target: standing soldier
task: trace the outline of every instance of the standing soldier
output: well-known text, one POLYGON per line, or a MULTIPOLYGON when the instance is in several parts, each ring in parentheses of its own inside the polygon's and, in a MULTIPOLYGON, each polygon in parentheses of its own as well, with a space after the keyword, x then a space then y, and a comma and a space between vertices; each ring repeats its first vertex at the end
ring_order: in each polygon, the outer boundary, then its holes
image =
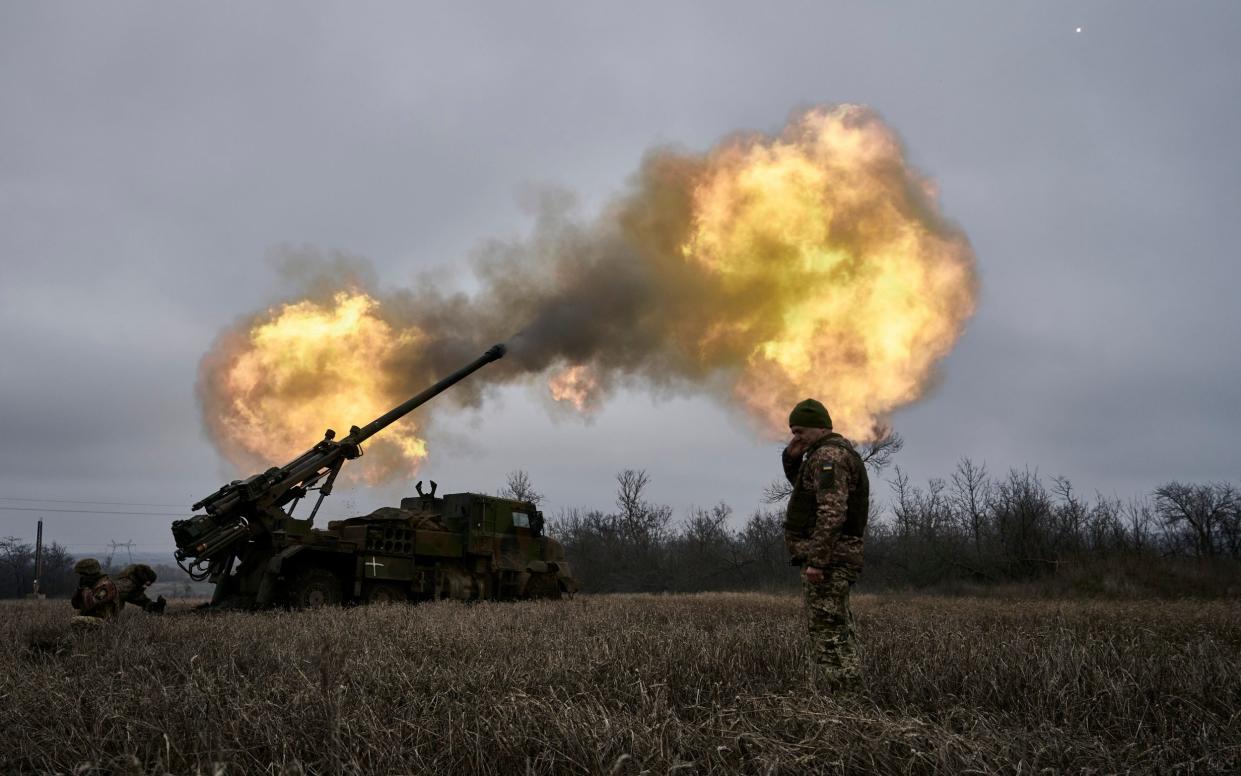
POLYGON ((155 572, 148 564, 132 564, 124 568, 117 576, 116 585, 119 609, 123 609, 126 603, 131 603, 141 607, 144 611, 157 614, 163 613, 167 602, 162 595, 154 602, 147 597, 145 590, 158 578, 155 572))
POLYGON ((797 404, 788 417, 792 439, 782 454, 784 471, 793 487, 784 524, 786 544, 792 563, 803 568, 803 585, 810 640, 810 665, 813 683, 824 690, 838 693, 862 690, 861 665, 855 625, 849 605, 849 590, 862 571, 863 537, 869 509, 869 482, 864 463, 850 442, 832 431, 832 420, 823 404, 811 398, 797 404))
POLYGON ((95 625, 115 618, 118 612, 118 593, 116 585, 104 574, 98 560, 91 558, 86 558, 76 562, 73 571, 79 575, 78 587, 71 601, 73 608, 78 612, 73 621, 75 625, 95 625))

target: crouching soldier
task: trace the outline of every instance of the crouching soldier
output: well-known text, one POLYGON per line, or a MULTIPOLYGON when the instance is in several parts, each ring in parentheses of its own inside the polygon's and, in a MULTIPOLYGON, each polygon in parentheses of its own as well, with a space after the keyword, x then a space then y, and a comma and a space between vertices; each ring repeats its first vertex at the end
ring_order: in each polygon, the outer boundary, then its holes
POLYGON ((115 583, 118 596, 118 609, 123 609, 126 603, 137 605, 147 612, 157 614, 163 613, 167 601, 160 595, 157 600, 153 601, 147 596, 145 591, 157 578, 155 571, 149 566, 145 564, 133 564, 126 567, 119 572, 115 583))
POLYGON ((108 576, 104 574, 98 560, 91 558, 86 558, 77 562, 74 567, 74 572, 79 575, 79 582, 71 603, 77 614, 74 618, 74 626, 94 626, 115 618, 119 610, 117 587, 108 576))

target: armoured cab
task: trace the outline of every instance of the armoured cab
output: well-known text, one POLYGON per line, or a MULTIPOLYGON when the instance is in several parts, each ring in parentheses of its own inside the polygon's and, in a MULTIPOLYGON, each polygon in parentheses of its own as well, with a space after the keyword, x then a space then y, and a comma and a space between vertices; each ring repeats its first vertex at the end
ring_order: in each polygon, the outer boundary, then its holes
POLYGON ((368 515, 330 522, 326 531, 314 531, 282 570, 290 603, 300 607, 343 600, 380 601, 445 598, 464 600, 487 600, 529 598, 558 598, 577 589, 560 543, 544 535, 544 516, 530 503, 471 493, 423 494, 401 500, 400 507, 384 507, 368 515))

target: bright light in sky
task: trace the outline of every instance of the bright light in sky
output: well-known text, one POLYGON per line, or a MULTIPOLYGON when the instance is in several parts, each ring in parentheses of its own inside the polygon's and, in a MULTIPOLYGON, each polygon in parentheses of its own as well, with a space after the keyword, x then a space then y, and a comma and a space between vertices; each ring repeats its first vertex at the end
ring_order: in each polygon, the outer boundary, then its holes
POLYGON ((1079 26, 1075 28, 1075 32, 1078 33, 1082 33, 1084 29, 1084 27, 1079 26))

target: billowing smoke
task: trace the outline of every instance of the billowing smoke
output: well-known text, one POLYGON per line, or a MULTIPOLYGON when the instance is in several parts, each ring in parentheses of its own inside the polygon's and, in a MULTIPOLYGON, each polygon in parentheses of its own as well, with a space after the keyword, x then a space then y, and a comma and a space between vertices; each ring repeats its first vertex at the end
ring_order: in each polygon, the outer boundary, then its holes
MULTIPOLYGON (((602 406, 619 383, 707 394, 742 409, 764 433, 780 434, 794 402, 811 395, 827 403, 839 431, 860 441, 876 437, 891 410, 918 399, 973 312, 976 287, 973 253, 963 232, 940 214, 931 182, 909 167, 899 140, 873 111, 845 104, 796 114, 779 136, 734 135, 702 155, 661 149, 649 152, 626 190, 592 220, 576 218, 567 196, 545 196, 530 237, 518 243, 489 243, 478 255, 476 294, 447 293, 430 286, 383 293, 358 260, 288 255, 285 268, 296 277, 302 298, 262 312, 223 335, 203 360, 200 391, 210 436, 227 456, 242 466, 285 460, 303 449, 326 424, 362 424, 502 340, 511 353, 450 392, 455 401, 473 402, 488 384, 526 380, 544 381, 552 398, 585 413, 602 406)), ((372 442, 370 478, 408 469, 427 452, 414 424, 406 421, 372 442)))

